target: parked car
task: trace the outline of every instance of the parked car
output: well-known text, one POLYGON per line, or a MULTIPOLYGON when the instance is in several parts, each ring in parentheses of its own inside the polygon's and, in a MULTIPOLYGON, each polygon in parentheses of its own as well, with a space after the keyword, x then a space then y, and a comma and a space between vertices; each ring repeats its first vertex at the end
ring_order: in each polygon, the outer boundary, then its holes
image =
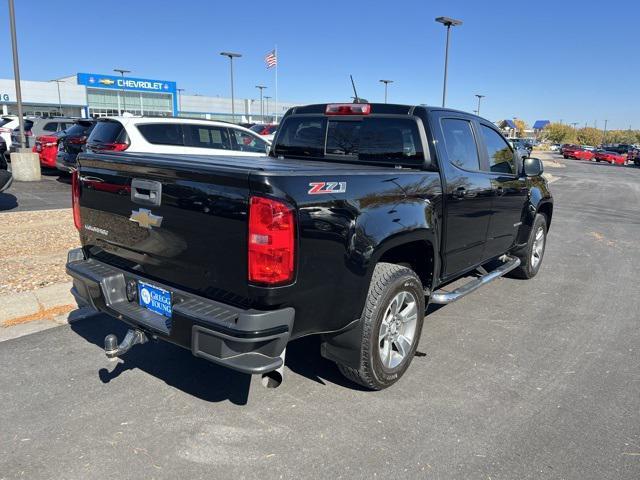
POLYGON ((592 152, 596 150, 596 147, 589 145, 581 145, 581 148, 585 150, 592 151, 592 152))
POLYGON ((597 162, 604 161, 609 163, 613 165, 625 165, 627 162, 627 155, 617 153, 603 150, 597 150, 595 153, 595 159, 597 162))
POLYGON ((11 138, 11 134, 14 128, 18 127, 18 117, 14 115, 6 115, 1 117, 0 118, 0 136, 4 141, 8 150, 10 149, 12 141, 11 138))
MULTIPOLYGON (((50 135, 64 130, 71 127, 74 123, 76 119, 64 117, 55 117, 51 118, 41 118, 25 119, 24 124, 26 145, 24 146, 27 148, 32 148, 35 144, 35 140, 38 136, 45 135, 50 135)), ((12 144, 10 151, 12 152, 16 151, 19 140, 19 128, 17 127, 11 132, 12 144)))
MULTIPOLYGON (((306 105, 292 108, 284 115, 269 156, 259 160, 225 155, 203 163, 202 156, 83 152, 79 156, 79 169, 72 174, 72 210, 83 248, 70 251, 66 267, 78 302, 125 322, 130 329, 120 344, 114 334, 105 337, 105 354, 114 359, 151 336, 189 349, 196 356, 244 373, 281 375, 287 342, 312 334, 322 335, 321 355, 335 362, 346 377, 370 389, 386 389, 403 376, 416 352, 428 303, 448 304, 509 272, 524 279, 534 277, 541 266, 554 205, 539 158, 520 159, 493 123, 465 112, 419 106, 359 103, 306 105), (130 195, 118 194, 125 187, 103 190, 87 187, 92 182, 130 186, 130 195), (443 289, 453 281, 478 270, 464 285, 443 289)), ((504 297, 499 285, 494 288, 495 298, 504 297)))
POLYGON ((58 147, 60 139, 65 133, 61 131, 55 133, 38 136, 32 149, 33 152, 39 154, 40 165, 45 168, 56 168, 56 158, 58 151, 58 147))
POLYGON ((594 151, 586 150, 580 147, 579 147, 572 150, 570 150, 565 158, 572 158, 578 160, 585 160, 590 161, 594 159, 595 155, 594 151))
POLYGON ((633 162, 636 166, 640 166, 640 148, 636 147, 630 149, 627 154, 627 162, 629 163, 633 162))
POLYGON ((550 151, 552 151, 556 152, 560 150, 560 144, 551 144, 549 148, 550 151))
POLYGON ((251 130, 264 138, 270 140, 268 141, 273 141, 274 136, 277 130, 278 126, 277 124, 257 124, 253 126, 252 125, 251 130))
POLYGON ((633 150, 633 145, 627 144, 616 144, 614 145, 605 145, 604 144, 603 149, 607 151, 614 152, 621 154, 626 154, 631 150, 633 150))
POLYGON ((62 132, 58 144, 54 167, 62 171, 67 172, 75 168, 77 155, 83 150, 91 133, 95 127, 97 122, 95 119, 77 119, 71 127, 62 132))
POLYGON ((565 159, 570 158, 574 151, 581 149, 581 147, 577 145, 570 144, 566 144, 561 147, 561 152, 563 156, 565 159))
POLYGON ((117 117, 101 118, 87 141, 87 149, 93 151, 118 151, 173 154, 221 155, 248 156, 252 157, 265 156, 270 143, 253 132, 240 126, 224 122, 204 120, 173 118, 117 117))

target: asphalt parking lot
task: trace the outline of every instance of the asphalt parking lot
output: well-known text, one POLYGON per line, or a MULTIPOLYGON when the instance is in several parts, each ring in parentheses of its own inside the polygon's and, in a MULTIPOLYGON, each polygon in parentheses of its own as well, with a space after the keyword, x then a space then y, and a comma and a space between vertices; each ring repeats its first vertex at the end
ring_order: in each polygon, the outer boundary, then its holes
POLYGON ((71 204, 70 189, 70 176, 51 171, 47 171, 42 174, 41 180, 36 182, 14 182, 8 190, 0 194, 0 212, 5 211, 29 211, 44 210, 64 208, 70 208, 71 204))
POLYGON ((104 316, 95 316, 70 324, 0 343, 0 479, 27 478, 369 478, 506 479, 640 479, 640 338, 637 275, 640 265, 637 244, 640 233, 640 169, 561 159, 565 167, 546 170, 558 178, 551 186, 555 199, 555 211, 542 270, 534 280, 501 279, 453 304, 433 311, 426 317, 419 352, 406 376, 392 388, 381 392, 364 392, 346 381, 332 364, 320 358, 316 340, 304 339, 289 345, 284 384, 276 390, 263 389, 258 379, 231 372, 195 358, 189 352, 161 342, 135 347, 118 363, 109 363, 102 352, 103 336, 114 332, 121 338, 126 328, 104 316))

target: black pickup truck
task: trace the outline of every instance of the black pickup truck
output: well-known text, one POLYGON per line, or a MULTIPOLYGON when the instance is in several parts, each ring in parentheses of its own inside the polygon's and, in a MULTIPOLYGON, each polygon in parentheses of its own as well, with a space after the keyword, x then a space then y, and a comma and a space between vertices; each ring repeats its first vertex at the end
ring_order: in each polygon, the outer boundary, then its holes
POLYGON ((522 278, 532 278, 540 267, 554 207, 538 158, 521 159, 491 122, 468 113, 432 107, 358 103, 309 105, 291 108, 283 118, 268 156, 263 158, 215 157, 87 152, 79 155, 79 166, 72 178, 74 220, 81 236, 82 248, 70 251, 66 270, 73 278, 73 292, 79 301, 131 325, 120 345, 113 334, 104 339, 107 356, 116 357, 152 336, 190 349, 194 355, 242 372, 264 375, 282 370, 287 342, 312 334, 321 334, 321 355, 336 362, 345 376, 373 390, 388 387, 400 378, 409 365, 418 346, 427 303, 449 303, 506 273, 522 278), (465 275, 470 279, 457 289, 447 285, 465 275))

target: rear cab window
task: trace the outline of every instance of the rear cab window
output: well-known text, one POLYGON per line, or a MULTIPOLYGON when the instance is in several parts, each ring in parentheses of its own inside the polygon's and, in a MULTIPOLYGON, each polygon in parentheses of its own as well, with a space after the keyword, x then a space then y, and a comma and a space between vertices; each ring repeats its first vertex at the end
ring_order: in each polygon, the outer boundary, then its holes
POLYGON ((285 119, 280 128, 274 150, 275 155, 323 159, 350 162, 358 162, 382 165, 418 168, 424 164, 424 155, 421 136, 416 120, 409 116, 371 116, 324 117, 294 116, 285 119))
POLYGON ((472 128, 471 122, 467 120, 454 118, 445 118, 441 120, 443 134, 445 141, 445 148, 450 162, 457 167, 469 171, 480 171, 480 166, 479 157, 475 139, 472 128))

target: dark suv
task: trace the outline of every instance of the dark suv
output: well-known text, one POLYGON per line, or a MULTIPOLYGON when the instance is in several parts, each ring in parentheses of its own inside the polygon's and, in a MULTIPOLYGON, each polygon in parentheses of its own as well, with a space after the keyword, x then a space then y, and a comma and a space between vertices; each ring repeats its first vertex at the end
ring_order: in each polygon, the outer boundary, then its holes
POLYGON ((97 121, 94 119, 80 119, 75 121, 74 125, 65 131, 58 144, 58 152, 56 158, 56 168, 62 171, 68 172, 73 170, 77 167, 76 156, 82 151, 91 132, 95 126, 97 121))

